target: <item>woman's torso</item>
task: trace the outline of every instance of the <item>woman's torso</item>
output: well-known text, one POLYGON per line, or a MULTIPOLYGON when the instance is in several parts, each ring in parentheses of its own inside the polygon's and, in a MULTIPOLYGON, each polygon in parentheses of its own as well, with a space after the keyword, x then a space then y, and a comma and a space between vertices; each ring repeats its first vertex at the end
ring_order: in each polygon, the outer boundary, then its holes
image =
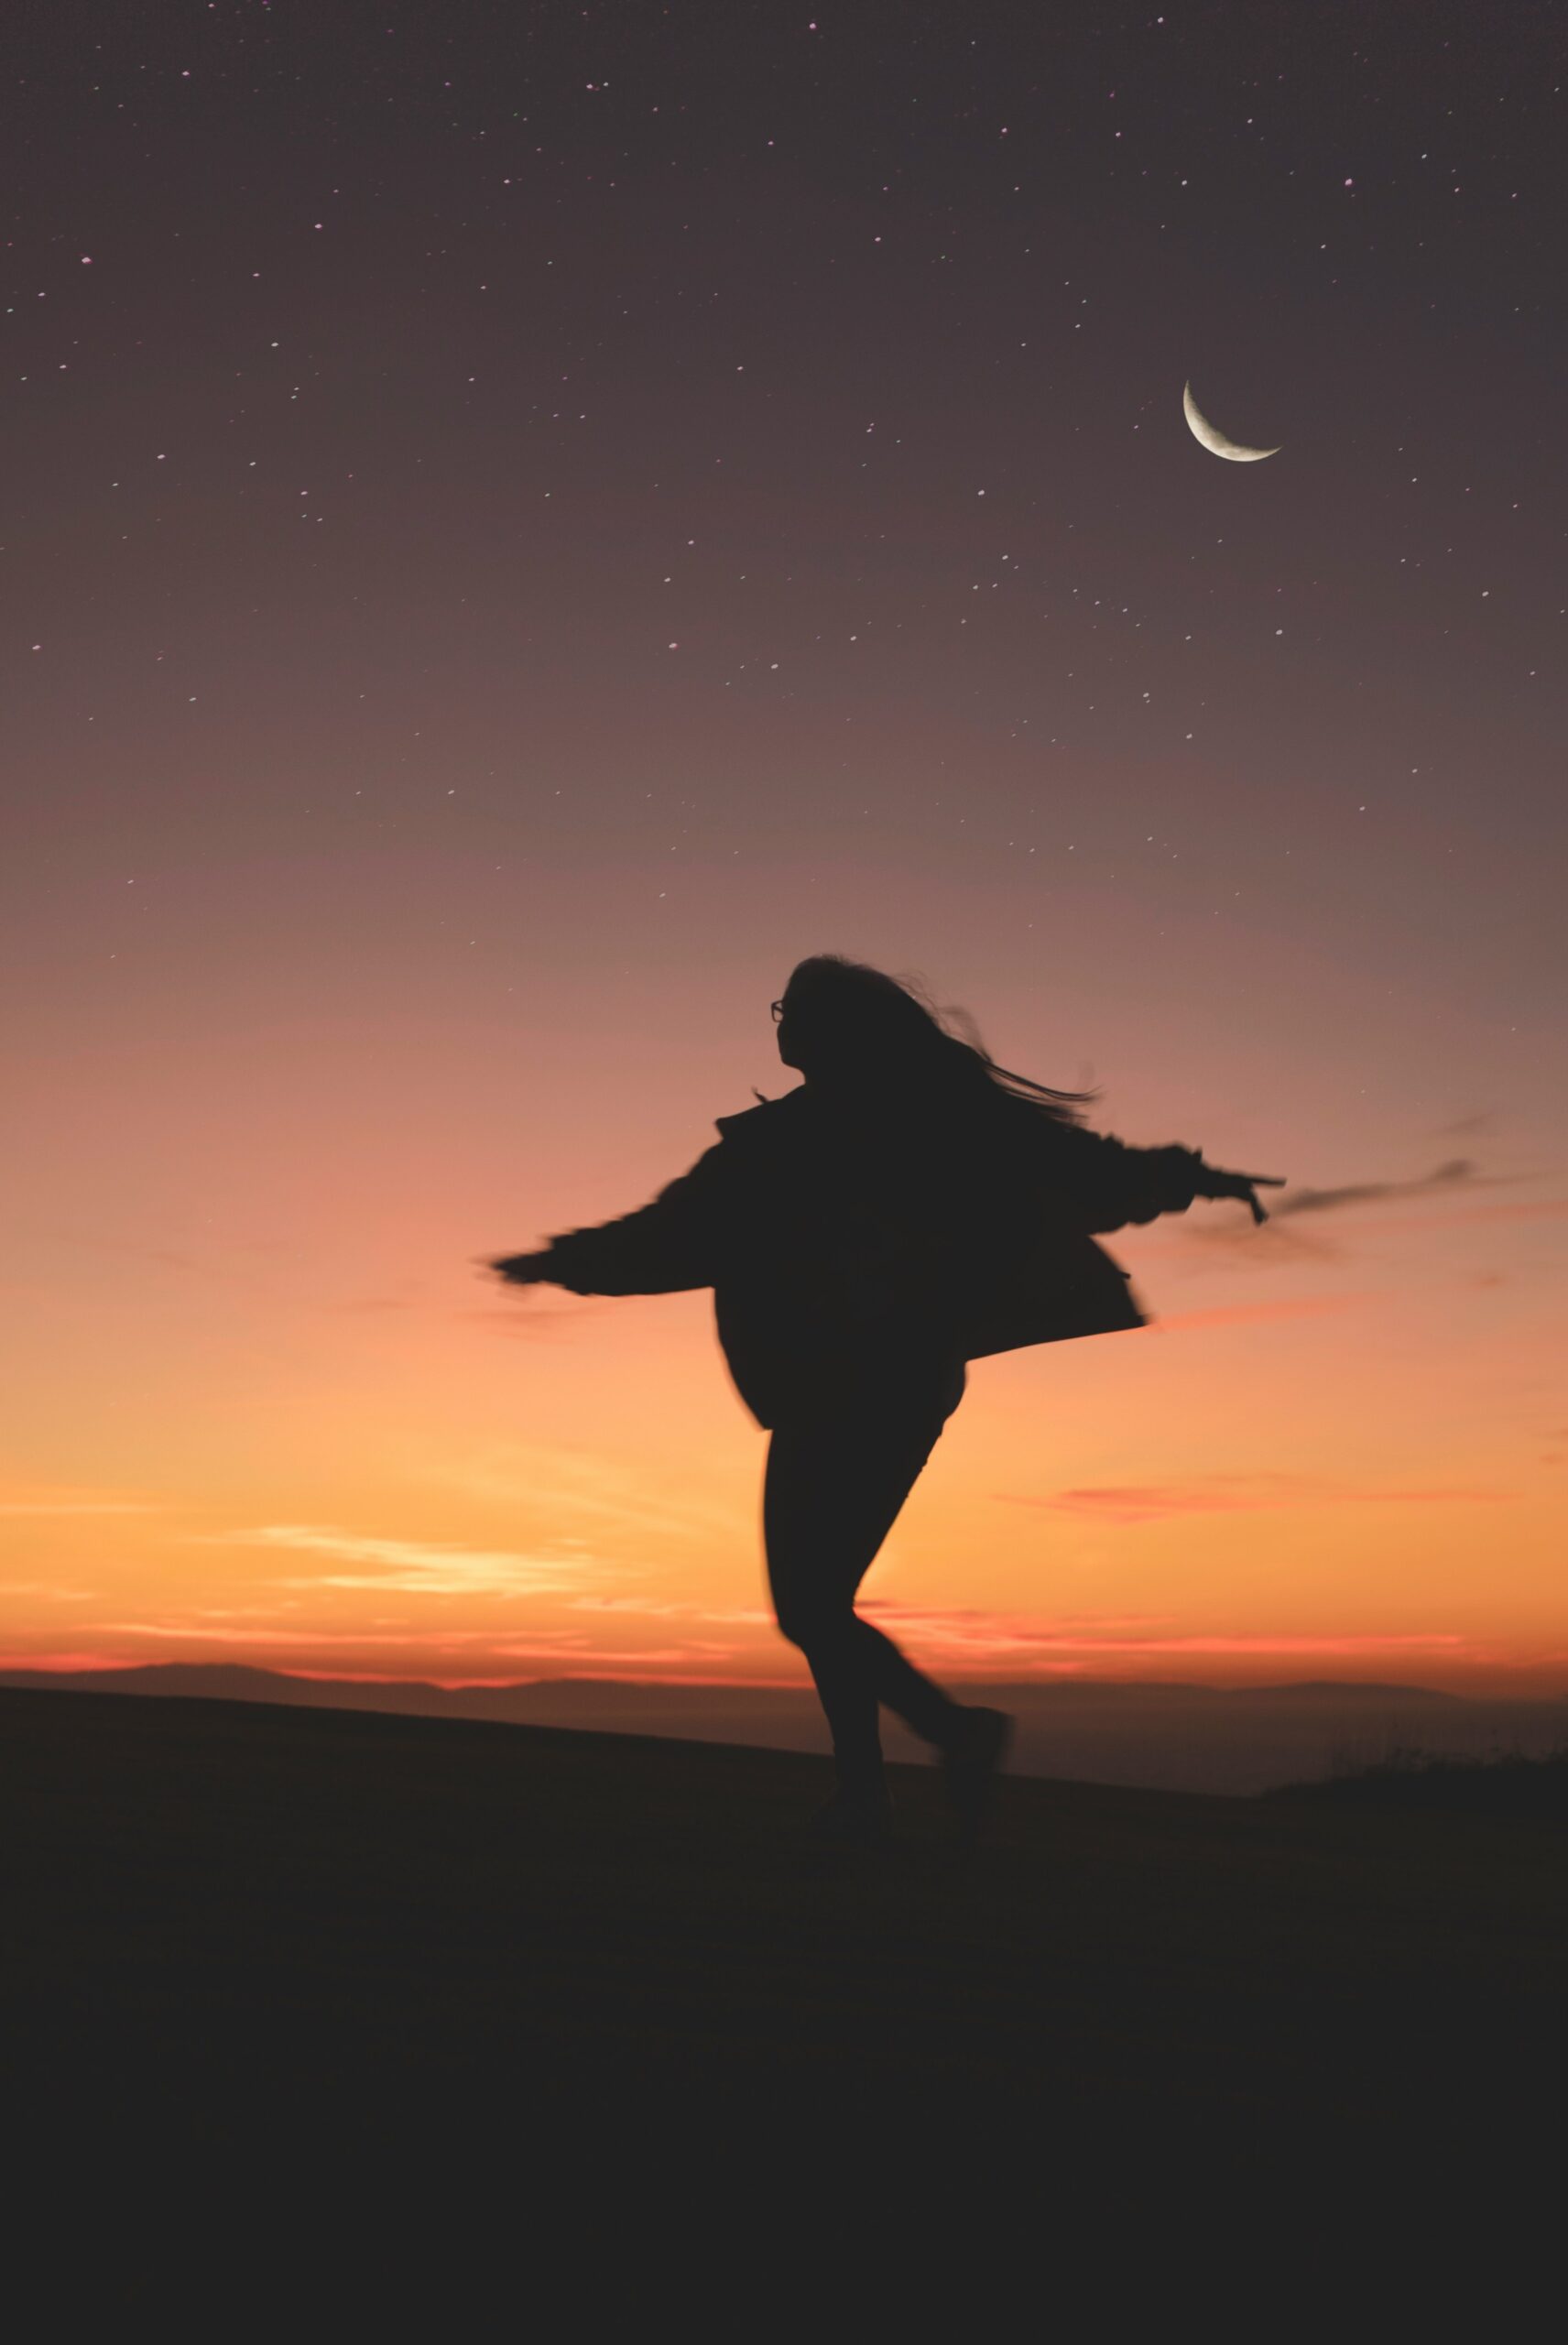
POLYGON ((802 1088, 768 1106, 751 1133, 746 1191, 716 1292, 721 1337, 741 1392, 766 1424, 808 1398, 862 1396, 872 1389, 917 1392, 945 1383, 963 1357, 962 1325, 965 1303, 995 1256, 1003 1255, 1031 1206, 1027 1146, 1001 1125, 978 1129, 915 1103, 834 1102, 802 1088))

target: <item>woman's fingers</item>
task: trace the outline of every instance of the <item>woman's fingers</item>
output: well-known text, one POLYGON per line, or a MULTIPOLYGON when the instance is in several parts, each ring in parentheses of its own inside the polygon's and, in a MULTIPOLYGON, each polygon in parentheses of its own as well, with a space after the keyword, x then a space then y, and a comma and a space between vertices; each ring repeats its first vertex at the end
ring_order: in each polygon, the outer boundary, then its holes
POLYGON ((1214 1167, 1212 1178, 1213 1185, 1203 1193, 1216 1197, 1234 1198, 1247 1204, 1257 1224, 1269 1217, 1255 1192, 1258 1186, 1285 1186, 1286 1177, 1246 1173, 1214 1167))
POLYGON ((482 1270, 512 1283, 528 1282, 528 1267, 537 1259, 528 1255, 502 1258, 471 1258, 482 1270))

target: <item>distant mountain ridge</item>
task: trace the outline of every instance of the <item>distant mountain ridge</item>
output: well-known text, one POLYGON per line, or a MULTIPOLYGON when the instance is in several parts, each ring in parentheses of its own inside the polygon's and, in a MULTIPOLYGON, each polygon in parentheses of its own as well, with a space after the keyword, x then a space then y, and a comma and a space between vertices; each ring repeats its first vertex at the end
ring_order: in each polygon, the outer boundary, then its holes
MULTIPOLYGON (((444 1687, 433 1681, 310 1677, 244 1663, 155 1663, 83 1671, 0 1670, 0 1686, 103 1691, 191 1692, 219 1698, 265 1698, 345 1706, 337 1696, 390 1696, 387 1707, 402 1707, 402 1696, 428 1696, 441 1701, 582 1689, 614 1689, 635 1697, 740 1696, 777 1694, 811 1698, 809 1688, 790 1685, 695 1685, 579 1674, 513 1681, 485 1686, 444 1687)), ((1376 1696, 1442 1703, 1464 1703, 1467 1697, 1434 1688, 1370 1681, 1310 1680, 1231 1686, 1171 1679, 1039 1681, 984 1680, 986 1694, 1023 1694, 1046 1699, 1144 1697, 1153 1695, 1234 1699, 1300 1696, 1376 1696)))
MULTIPOLYGON (((1274 1685, 1214 1686, 1178 1680, 1033 1682, 998 1680, 958 1685, 960 1697, 1009 1709, 1017 1723, 1012 1769, 1019 1774, 1240 1795, 1377 1761, 1394 1749, 1413 1747, 1468 1755, 1502 1748, 1539 1756, 1563 1740, 1568 1700, 1477 1699, 1428 1687, 1354 1681, 1294 1681, 1274 1685)), ((826 1727, 809 1685, 672 1685, 582 1676, 450 1689, 427 1682, 307 1678, 242 1663, 165 1663, 70 1673, 0 1671, 0 1685, 20 1691, 125 1693, 435 1717, 821 1752, 827 1749, 826 1727)), ((891 1761, 912 1761, 928 1755, 894 1720, 884 1721, 884 1745, 891 1761)))

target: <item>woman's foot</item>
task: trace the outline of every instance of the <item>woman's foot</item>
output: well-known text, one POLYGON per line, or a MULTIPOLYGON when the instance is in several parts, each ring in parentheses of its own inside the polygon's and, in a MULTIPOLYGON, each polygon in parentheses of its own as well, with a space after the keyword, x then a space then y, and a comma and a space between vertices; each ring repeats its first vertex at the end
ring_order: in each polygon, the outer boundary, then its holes
POLYGON ((952 1740, 942 1747, 942 1762, 947 1794, 956 1816, 960 1845, 968 1848, 976 1844, 989 1812, 995 1779, 1001 1769, 1011 1740, 1013 1719, 1007 1714, 988 1707, 975 1707, 964 1709, 952 1740))
POLYGON ((885 1785, 868 1790, 841 1790, 811 1820, 811 1836, 816 1846, 835 1848, 884 1849, 893 1846, 895 1838, 892 1803, 885 1785))

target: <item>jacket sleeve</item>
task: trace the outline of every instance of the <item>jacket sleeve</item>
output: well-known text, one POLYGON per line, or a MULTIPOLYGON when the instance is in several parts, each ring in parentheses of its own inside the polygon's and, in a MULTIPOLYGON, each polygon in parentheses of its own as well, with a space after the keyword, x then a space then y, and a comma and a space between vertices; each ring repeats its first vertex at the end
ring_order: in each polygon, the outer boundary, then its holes
POLYGON ((1129 1146, 1114 1136, 1095 1133, 1081 1127, 1060 1128, 1066 1145, 1054 1151, 1049 1177, 1053 1189, 1085 1216, 1083 1226, 1090 1234, 1105 1234, 1131 1224, 1147 1224, 1162 1214, 1186 1211, 1195 1197, 1204 1195, 1207 1168, 1198 1151, 1180 1146, 1141 1148, 1129 1146))
POLYGON ((677 1292, 713 1285, 715 1277, 719 1240, 730 1184, 723 1141, 710 1147, 689 1172, 670 1183, 647 1206, 605 1224, 557 1235, 548 1243, 546 1279, 582 1294, 626 1294, 677 1292))

